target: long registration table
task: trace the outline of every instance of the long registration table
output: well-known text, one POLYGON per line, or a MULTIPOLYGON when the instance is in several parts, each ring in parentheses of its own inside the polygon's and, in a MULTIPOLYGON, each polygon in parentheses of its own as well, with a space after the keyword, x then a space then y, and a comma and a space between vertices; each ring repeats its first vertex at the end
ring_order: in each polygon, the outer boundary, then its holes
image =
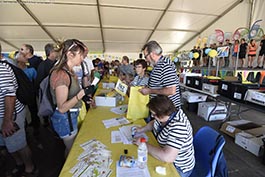
MULTIPOLYGON (((60 174, 60 177, 69 177, 73 175, 69 171, 77 162, 77 158, 83 150, 80 146, 80 144, 84 143, 92 139, 96 139, 100 141, 107 146, 108 149, 112 151, 112 158, 113 162, 111 165, 112 172, 111 177, 116 177, 116 163, 119 159, 120 155, 124 154, 124 149, 128 149, 128 155, 137 158, 137 145, 125 145, 121 143, 111 144, 111 131, 118 130, 120 127, 112 127, 108 129, 105 128, 102 120, 119 117, 122 115, 118 115, 110 111, 110 107, 97 107, 89 110, 78 134, 71 150, 60 174)), ((162 177, 155 172, 155 166, 162 166, 166 168, 167 177, 180 177, 176 170, 173 164, 169 163, 162 162, 156 159, 150 155, 148 155, 148 166, 149 172, 151 177, 162 177)), ((157 145, 156 140, 151 132, 148 132, 147 135, 149 139, 149 144, 157 145)), ((145 125, 145 121, 142 119, 133 122, 133 124, 141 125, 145 125)))

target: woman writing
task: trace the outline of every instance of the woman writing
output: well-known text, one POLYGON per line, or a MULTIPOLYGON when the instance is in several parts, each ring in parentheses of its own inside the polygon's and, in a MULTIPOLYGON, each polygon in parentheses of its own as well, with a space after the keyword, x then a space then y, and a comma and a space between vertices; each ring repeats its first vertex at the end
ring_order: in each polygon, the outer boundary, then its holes
POLYGON ((74 66, 79 66, 84 59, 86 51, 86 47, 83 43, 78 40, 74 39, 69 39, 62 43, 60 50, 60 55, 59 59, 53 68, 51 72, 50 81, 50 89, 54 102, 57 106, 57 107, 54 113, 51 117, 52 126, 59 136, 63 141, 66 147, 66 151, 65 152, 67 157, 77 133, 77 118, 82 104, 81 100, 84 96, 89 94, 93 88, 92 86, 85 90, 80 88, 77 77, 74 72, 73 69, 74 66))
MULTIPOLYGON (((151 115, 154 119, 145 126, 137 129, 135 133, 141 133, 149 131, 153 131, 160 146, 158 147, 152 145, 147 143, 148 152, 153 156, 161 161, 173 163, 181 177, 187 177, 191 174, 195 164, 193 141, 192 128, 190 123, 187 117, 184 112, 180 109, 176 109, 172 101, 166 96, 162 95, 158 95, 150 100, 150 101, 147 105, 151 113, 151 115)), ((135 139, 133 144, 139 145, 140 143, 139 139, 135 139)))

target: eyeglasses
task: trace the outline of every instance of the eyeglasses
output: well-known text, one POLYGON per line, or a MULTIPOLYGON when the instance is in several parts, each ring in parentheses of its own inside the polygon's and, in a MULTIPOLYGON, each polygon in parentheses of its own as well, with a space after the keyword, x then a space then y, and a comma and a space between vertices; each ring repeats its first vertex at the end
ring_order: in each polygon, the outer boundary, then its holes
POLYGON ((149 52, 148 54, 144 55, 145 60, 150 54, 149 52))

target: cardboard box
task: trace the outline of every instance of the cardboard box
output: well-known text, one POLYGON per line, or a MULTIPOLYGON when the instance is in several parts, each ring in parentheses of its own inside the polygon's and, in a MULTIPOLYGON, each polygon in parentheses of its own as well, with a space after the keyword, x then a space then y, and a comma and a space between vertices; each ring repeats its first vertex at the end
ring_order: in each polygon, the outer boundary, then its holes
POLYGON ((203 102, 198 104, 198 111, 197 115, 201 117, 207 121, 211 121, 222 120, 226 118, 226 114, 227 110, 226 106, 220 103, 218 103, 215 109, 213 108, 215 107, 216 103, 214 102, 203 102), (209 114, 211 113, 211 115, 209 114), (214 109, 214 112, 213 110, 214 109), (209 116, 210 115, 210 118, 209 116))
POLYGON ((257 84, 245 84, 237 83, 233 83, 231 89, 229 91, 232 95, 231 94, 232 98, 232 99, 242 102, 244 101, 245 97, 245 95, 248 89, 259 89, 260 86, 257 84))
POLYGON ((95 96, 95 100, 96 106, 106 106, 115 107, 117 105, 117 101, 116 97, 112 97, 100 96, 95 96))
POLYGON ((187 100, 188 103, 194 103, 201 102, 205 102, 207 98, 207 95, 202 94, 198 93, 191 92, 187 91, 186 91, 182 93, 182 98, 186 100, 187 100))
POLYGON ((99 93, 96 94, 94 98, 95 98, 96 107, 97 106, 107 106, 114 107, 116 106, 118 101, 116 92, 111 91, 113 90, 108 89, 106 90, 102 89, 99 93), (111 96, 107 96, 110 92, 112 93, 111 96))
POLYGON ((253 90, 249 89, 246 94, 245 96, 245 100, 250 102, 264 106, 265 106, 265 91, 253 90))
POLYGON ((111 83, 101 83, 103 84, 103 88, 110 89, 114 89, 115 87, 115 83, 109 82, 111 83))
POLYGON ((194 88, 201 90, 202 90, 202 86, 204 82, 205 83, 213 85, 218 85, 218 84, 220 80, 220 79, 215 78, 217 77, 210 76, 206 76, 208 77, 194 77, 194 88))
POLYGON ((232 90, 233 85, 231 84, 235 83, 239 83, 239 81, 233 81, 221 80, 219 83, 218 93, 221 95, 225 96, 226 97, 231 98, 233 97, 232 90))
MULTIPOLYGON (((248 151, 252 153, 257 156, 261 156, 263 154, 264 150, 262 138, 265 138, 265 135, 257 136, 250 133, 244 132, 240 132, 235 135, 235 143, 243 148, 248 151)), ((262 130, 265 131, 265 129, 262 130)))
POLYGON ((187 109, 190 113, 191 112, 197 113, 198 109, 198 103, 188 103, 187 101, 186 106, 187 104, 187 109))
POLYGON ((186 86, 190 87, 194 87, 195 80, 194 76, 186 76, 186 83, 185 81, 186 86))
POLYGON ((218 86, 216 85, 214 85, 203 83, 202 88, 202 90, 213 94, 217 94, 218 86))
POLYGON ((233 121, 228 121, 223 123, 220 129, 221 131, 230 136, 234 138, 235 138, 235 134, 244 131, 242 130, 247 130, 255 128, 258 128, 262 126, 260 125, 259 125, 247 120, 237 120, 233 121))

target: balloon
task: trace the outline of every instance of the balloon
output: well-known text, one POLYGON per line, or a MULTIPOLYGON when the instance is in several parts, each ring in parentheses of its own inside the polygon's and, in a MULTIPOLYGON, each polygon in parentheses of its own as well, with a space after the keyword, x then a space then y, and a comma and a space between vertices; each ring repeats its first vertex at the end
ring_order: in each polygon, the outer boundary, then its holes
POLYGON ((196 51, 193 55, 193 58, 197 59, 199 57, 199 53, 197 52, 196 51))
POLYGON ((217 51, 213 49, 208 53, 209 56, 213 58, 213 57, 217 56, 217 51))
POLYGON ((190 52, 189 54, 189 58, 192 59, 193 57, 193 52, 190 52))
POLYGON ((179 59, 176 57, 175 59, 174 57, 174 62, 177 63, 179 59))
POLYGON ((212 49, 208 48, 205 50, 205 54, 207 55, 211 50, 212 49))

